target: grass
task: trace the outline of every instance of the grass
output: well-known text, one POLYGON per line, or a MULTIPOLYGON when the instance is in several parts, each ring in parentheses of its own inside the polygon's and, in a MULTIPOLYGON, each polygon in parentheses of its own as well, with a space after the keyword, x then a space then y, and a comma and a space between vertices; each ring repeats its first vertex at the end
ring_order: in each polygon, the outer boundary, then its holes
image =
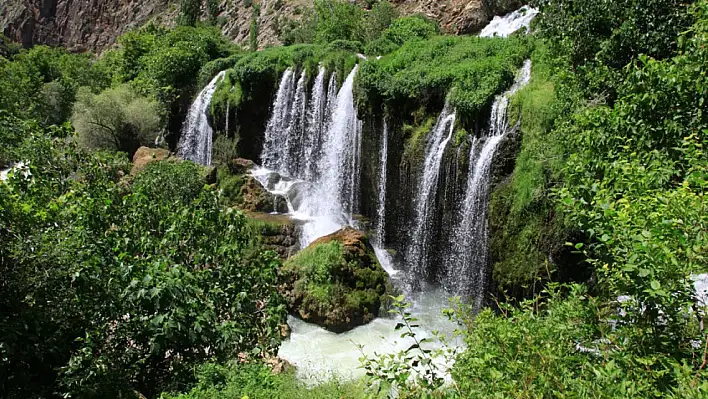
POLYGON ((557 256, 568 232, 562 219, 556 212, 552 191, 558 181, 563 162, 563 144, 553 132, 554 122, 560 115, 563 105, 552 79, 552 66, 548 61, 546 48, 541 45, 537 45, 532 56, 533 65, 530 83, 516 94, 511 101, 509 112, 511 125, 520 123, 521 145, 512 176, 495 189, 490 198, 490 228, 491 238, 490 247, 493 264, 493 280, 503 290, 517 292, 524 286, 532 283, 539 277, 548 278, 548 272, 555 270, 555 265, 546 263, 550 255, 557 256))
POLYGON ((344 382, 333 380, 313 387, 309 387, 298 381, 293 371, 289 370, 277 375, 272 374, 268 367, 260 364, 244 364, 223 366, 208 364, 201 367, 197 374, 198 382, 194 388, 186 394, 163 395, 162 399, 303 399, 336 399, 345 398, 349 399, 368 398, 374 399, 386 397, 382 395, 368 395, 366 386, 360 381, 344 382))

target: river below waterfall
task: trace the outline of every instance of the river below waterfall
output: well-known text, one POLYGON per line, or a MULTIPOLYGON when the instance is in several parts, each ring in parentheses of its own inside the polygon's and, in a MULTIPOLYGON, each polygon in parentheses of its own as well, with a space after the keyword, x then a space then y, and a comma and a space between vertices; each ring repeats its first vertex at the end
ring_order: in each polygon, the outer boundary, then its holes
MULTIPOLYGON (((313 384, 325 381, 332 378, 347 380, 361 378, 366 373, 361 367, 360 358, 364 355, 371 357, 377 355, 401 352, 414 343, 410 338, 400 339, 401 331, 395 331, 395 327, 401 318, 389 316, 380 317, 365 325, 341 334, 335 334, 315 325, 306 323, 290 315, 288 323, 292 330, 290 338, 283 342, 278 355, 297 367, 297 374, 300 379, 313 384)), ((458 325, 443 315, 443 310, 448 307, 447 294, 442 289, 431 287, 408 297, 412 304, 412 313, 418 319, 421 327, 414 330, 419 338, 434 338, 433 332, 436 331, 450 337, 458 325)), ((434 339, 428 346, 432 349, 443 345, 434 339)), ((461 342, 453 341, 450 345, 459 346, 461 342)), ((443 368, 452 364, 442 364, 443 368)))

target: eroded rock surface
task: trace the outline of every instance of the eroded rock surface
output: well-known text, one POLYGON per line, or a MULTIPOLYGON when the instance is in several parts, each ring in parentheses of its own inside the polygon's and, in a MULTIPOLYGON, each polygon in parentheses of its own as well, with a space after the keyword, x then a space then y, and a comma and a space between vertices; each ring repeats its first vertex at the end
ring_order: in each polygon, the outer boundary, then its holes
MULTIPOLYGON (((0 6, 0 26, 5 35, 27 47, 36 44, 61 45, 75 51, 91 50, 100 52, 116 42, 121 34, 151 22, 170 27, 176 21, 179 10, 179 0, 3 0, 0 6)), ((391 0, 402 15, 423 14, 437 21, 447 33, 464 34, 475 33, 482 29, 495 15, 502 15, 520 7, 524 1, 516 0, 500 0, 492 2, 485 0, 391 0)), ((280 44, 277 33, 289 19, 300 19, 313 2, 306 0, 253 0, 252 5, 261 4, 258 41, 261 47, 280 44)), ((221 0, 219 23, 224 34, 236 42, 244 45, 248 45, 253 6, 246 6, 239 0, 221 0)))

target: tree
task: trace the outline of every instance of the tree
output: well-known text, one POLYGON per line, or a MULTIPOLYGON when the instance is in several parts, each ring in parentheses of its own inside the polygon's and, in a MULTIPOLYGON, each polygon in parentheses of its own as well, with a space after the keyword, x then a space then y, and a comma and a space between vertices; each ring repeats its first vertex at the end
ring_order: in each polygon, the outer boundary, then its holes
POLYGON ((217 23, 217 18, 221 10, 220 9, 218 0, 208 0, 206 1, 207 11, 207 15, 209 24, 214 25, 218 24, 217 23))
POLYGON ((123 85, 116 88, 109 89, 97 95, 83 88, 79 90, 78 98, 73 111, 72 121, 79 135, 80 142, 87 148, 109 149, 134 153, 140 145, 146 145, 153 141, 160 128, 160 115, 157 101, 138 95, 128 85, 123 85))
POLYGON ((250 50, 256 52, 258 49, 259 21, 260 11, 260 5, 256 5, 253 7, 252 18, 250 28, 250 36, 249 40, 250 44, 250 50))
POLYGON ((195 26, 198 20, 201 6, 201 0, 182 0, 179 17, 178 24, 185 26, 195 26))

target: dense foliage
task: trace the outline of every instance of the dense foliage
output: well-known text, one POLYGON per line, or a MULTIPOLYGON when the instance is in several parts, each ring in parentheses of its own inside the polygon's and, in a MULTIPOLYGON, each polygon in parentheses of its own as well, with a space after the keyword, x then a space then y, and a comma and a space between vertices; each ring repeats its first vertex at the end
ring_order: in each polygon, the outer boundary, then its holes
POLYGON ((528 55, 529 48, 525 38, 515 38, 507 40, 470 37, 457 37, 439 36, 426 40, 416 40, 407 42, 397 51, 378 60, 372 60, 363 64, 357 78, 360 102, 372 104, 378 101, 383 101, 393 104, 409 101, 414 101, 421 105, 425 105, 432 100, 444 100, 448 92, 450 102, 462 115, 475 116, 486 107, 490 106, 494 96, 509 86, 522 62, 528 55))
POLYGON ((200 167, 190 163, 155 163, 138 174, 130 186, 120 177, 128 167, 119 154, 87 153, 61 138, 71 133, 63 129, 44 131, 35 125, 7 119, 4 124, 23 131, 25 138, 14 147, 11 156, 24 161, 0 187, 2 287, 2 391, 4 397, 46 396, 58 391, 85 397, 102 397, 139 392, 151 396, 165 389, 177 389, 187 383, 193 366, 207 359, 226 361, 242 351, 255 355, 272 352, 279 345, 279 323, 284 322, 284 308, 276 291, 275 255, 261 250, 243 214, 219 207, 217 192, 205 189, 200 167))

